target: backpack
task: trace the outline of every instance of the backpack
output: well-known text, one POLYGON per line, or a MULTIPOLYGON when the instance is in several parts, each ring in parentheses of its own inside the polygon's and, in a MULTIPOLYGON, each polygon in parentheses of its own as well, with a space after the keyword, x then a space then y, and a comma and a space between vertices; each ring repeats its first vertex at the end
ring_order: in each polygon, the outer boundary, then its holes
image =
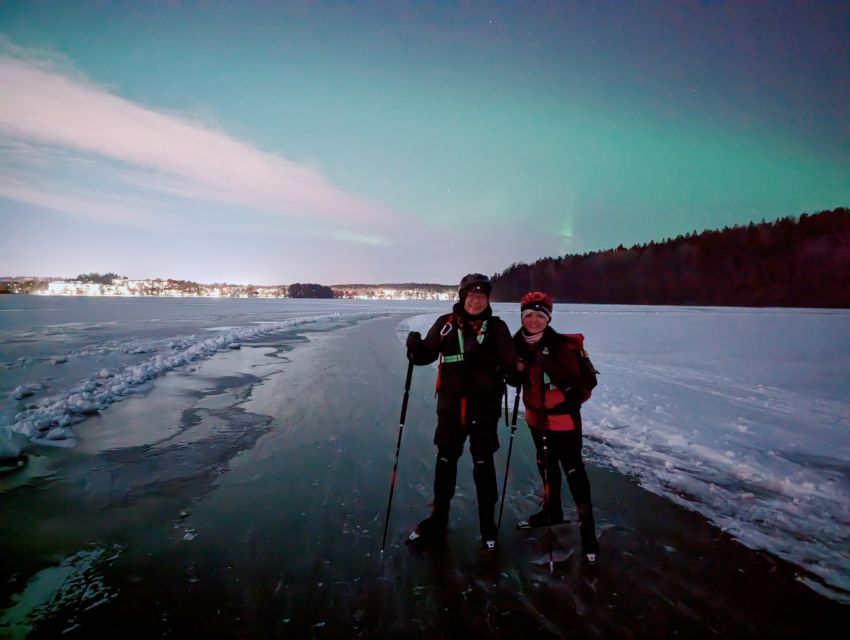
POLYGON ((584 348, 584 336, 580 333, 575 334, 561 334, 566 341, 569 349, 576 352, 582 384, 582 387, 586 389, 590 398, 590 391, 597 386, 597 376, 600 372, 595 368, 584 348))

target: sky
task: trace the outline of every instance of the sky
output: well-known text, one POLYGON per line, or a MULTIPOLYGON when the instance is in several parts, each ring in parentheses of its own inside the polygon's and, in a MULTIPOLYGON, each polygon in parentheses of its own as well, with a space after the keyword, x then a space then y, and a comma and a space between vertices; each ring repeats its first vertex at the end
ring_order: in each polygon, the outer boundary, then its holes
POLYGON ((62 276, 111 271, 133 278, 170 278, 247 284, 432 282, 452 285, 468 272, 498 273, 516 262, 631 245, 699 231, 850 205, 850 4, 843 2, 636 1, 632 2, 308 2, 99 2, 0 1, 0 275, 62 276))

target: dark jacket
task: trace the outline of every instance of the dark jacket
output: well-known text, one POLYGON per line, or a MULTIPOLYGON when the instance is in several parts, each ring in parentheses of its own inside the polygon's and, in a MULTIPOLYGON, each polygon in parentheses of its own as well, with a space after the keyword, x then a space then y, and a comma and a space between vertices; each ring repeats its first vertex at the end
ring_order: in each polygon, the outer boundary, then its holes
POLYGON ((547 326, 540 341, 529 346, 523 338, 521 330, 515 334, 513 339, 518 357, 526 362, 525 370, 516 377, 511 377, 510 383, 522 382, 523 388, 523 400, 526 410, 526 421, 529 426, 561 431, 573 429, 580 425, 580 405, 591 396, 591 391, 596 385, 595 373, 588 359, 584 364, 580 358, 586 358, 583 347, 583 336, 579 334, 560 334, 547 326), (544 382, 544 373, 548 376, 549 384, 544 382))
POLYGON ((458 330, 463 332, 463 360, 459 362, 442 362, 439 374, 439 404, 461 398, 471 398, 500 397, 504 388, 504 378, 506 374, 515 370, 516 356, 512 339, 508 328, 504 321, 493 315, 490 305, 478 316, 471 318, 465 312, 461 303, 455 303, 452 313, 440 316, 431 328, 425 338, 409 351, 414 365, 424 365, 432 363, 441 355, 451 358, 461 354, 458 330), (481 332, 483 339, 479 342, 475 329, 485 321, 487 326, 481 332))

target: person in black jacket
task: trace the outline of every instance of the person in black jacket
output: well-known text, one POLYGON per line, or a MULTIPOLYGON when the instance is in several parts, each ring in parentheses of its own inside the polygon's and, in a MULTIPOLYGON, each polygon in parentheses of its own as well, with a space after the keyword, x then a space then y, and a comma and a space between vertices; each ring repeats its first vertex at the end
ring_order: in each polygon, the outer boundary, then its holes
POLYGON ((419 332, 410 332, 407 341, 408 358, 416 365, 428 365, 440 358, 437 381, 437 424, 434 441, 438 451, 434 479, 434 497, 431 516, 419 523, 409 540, 445 535, 448 523, 449 505, 455 491, 457 462, 463 451, 465 440, 469 437, 478 504, 480 529, 484 549, 494 550, 496 546, 496 527, 494 519, 494 509, 498 494, 493 455, 499 446, 497 428, 501 412, 501 397, 505 391, 504 376, 515 369, 516 357, 509 329, 505 323, 493 314, 489 302, 491 285, 486 275, 470 274, 462 279, 459 286, 459 302, 454 305, 452 313, 439 316, 423 341, 419 332))

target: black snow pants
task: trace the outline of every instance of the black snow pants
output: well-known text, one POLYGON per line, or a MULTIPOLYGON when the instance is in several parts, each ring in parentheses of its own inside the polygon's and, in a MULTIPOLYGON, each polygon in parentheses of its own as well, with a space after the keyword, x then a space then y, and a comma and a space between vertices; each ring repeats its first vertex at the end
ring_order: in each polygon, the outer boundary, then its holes
POLYGON ((441 398, 438 407, 438 422, 433 441, 438 448, 434 482, 434 511, 447 517, 450 502, 455 492, 458 460, 461 456, 468 436, 470 443, 470 451, 473 461, 473 476, 476 488, 481 535, 485 539, 492 539, 495 535, 494 508, 498 498, 498 490, 493 455, 499 447, 497 429, 501 413, 501 396, 471 398, 462 403, 460 399, 441 398))

